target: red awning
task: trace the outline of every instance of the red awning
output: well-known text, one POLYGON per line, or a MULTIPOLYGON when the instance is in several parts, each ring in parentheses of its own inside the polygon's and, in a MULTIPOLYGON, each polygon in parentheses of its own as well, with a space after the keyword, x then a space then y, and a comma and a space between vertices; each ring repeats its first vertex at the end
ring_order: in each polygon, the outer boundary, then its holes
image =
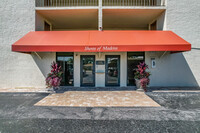
POLYGON ((191 44, 186 41, 171 31, 36 31, 34 32, 30 32, 23 37, 12 45, 12 51, 23 52, 93 52, 126 51, 187 51, 191 50, 191 44))

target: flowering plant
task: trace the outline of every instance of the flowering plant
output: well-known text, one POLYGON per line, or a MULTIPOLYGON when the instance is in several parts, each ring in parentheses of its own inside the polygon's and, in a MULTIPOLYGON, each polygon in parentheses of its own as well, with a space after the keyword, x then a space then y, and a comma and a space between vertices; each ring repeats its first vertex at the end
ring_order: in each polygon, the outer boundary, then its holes
POLYGON ((49 87, 55 87, 55 88, 60 86, 60 85, 62 78, 63 77, 61 77, 63 72, 61 70, 61 66, 57 66, 59 65, 55 62, 54 61, 51 65, 51 72, 47 75, 46 82, 47 87, 51 88, 49 87))
POLYGON ((150 81, 149 76, 151 75, 150 72, 146 72, 147 68, 148 70, 148 65, 144 64, 146 63, 144 62, 141 63, 140 62, 138 66, 137 64, 137 68, 135 73, 133 74, 135 74, 134 78, 140 81, 140 85, 144 88, 146 88, 150 81))

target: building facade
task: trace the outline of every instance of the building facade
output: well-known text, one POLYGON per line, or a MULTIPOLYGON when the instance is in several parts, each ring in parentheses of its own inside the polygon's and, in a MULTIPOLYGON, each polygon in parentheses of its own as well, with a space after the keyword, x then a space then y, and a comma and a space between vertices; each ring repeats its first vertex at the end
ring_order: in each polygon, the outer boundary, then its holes
MULTIPOLYGON (((157 86, 168 87, 172 86, 185 87, 199 87, 200 83, 200 51, 200 37, 200 10, 200 1, 172 0, 126 0, 122 1, 114 0, 38 0, 20 0, 18 1, 1 1, 1 10, 0 37, 1 41, 0 58, 1 69, 0 74, 0 88, 45 88, 45 77, 50 71, 50 65, 53 61, 57 61, 62 67, 64 71, 62 85, 65 86, 73 86, 77 87, 84 86, 94 86, 98 87, 113 86, 134 86, 133 70, 138 62, 145 61, 149 66, 149 70, 152 74, 150 78, 150 86, 157 86), (191 51, 182 52, 160 51, 115 51, 107 52, 62 51, 54 52, 56 51, 38 52, 33 51, 26 53, 12 51, 12 45, 25 35, 31 31, 86 31, 94 30, 105 31, 121 31, 125 30, 138 31, 156 30, 163 31, 169 30, 172 31, 193 45, 191 51), (152 66, 153 61, 156 65, 152 66)), ((79 40, 81 36, 77 36, 74 40, 79 40)), ((86 48, 84 49, 90 49, 90 47, 86 48)))

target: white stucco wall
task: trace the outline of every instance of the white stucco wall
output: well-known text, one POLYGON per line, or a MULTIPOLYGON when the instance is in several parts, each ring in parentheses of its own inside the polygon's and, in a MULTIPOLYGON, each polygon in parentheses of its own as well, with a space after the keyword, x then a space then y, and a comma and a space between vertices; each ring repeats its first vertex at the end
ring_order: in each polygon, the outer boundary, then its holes
POLYGON ((52 30, 52 24, 46 19, 38 13, 36 11, 35 16, 35 31, 44 31, 45 29, 44 23, 46 22, 47 23, 50 25, 50 30, 52 30))
POLYGON ((152 74, 151 79, 151 86, 199 86, 200 84, 200 27, 200 1, 194 0, 189 1, 185 0, 166 0, 167 6, 166 11, 162 15, 158 17, 157 22, 157 30, 170 30, 174 32, 192 44, 192 50, 188 52, 179 53, 175 54, 170 54, 169 52, 161 58, 159 57, 162 52, 146 52, 146 62, 151 65, 150 57, 155 57, 157 62, 157 67, 154 69, 150 69, 152 74))
MULTIPOLYGON (((50 70, 50 64, 56 57, 56 53, 38 53, 43 59, 39 59, 34 53, 30 54, 26 54, 14 52, 11 51, 11 45, 23 36, 30 31, 39 30, 43 30, 44 27, 42 26, 43 20, 41 16, 36 16, 35 11, 35 0, 20 0, 16 1, 10 0, 1 0, 0 5, 0 69, 0 88, 17 88, 24 87, 45 88, 45 76, 50 70)), ((145 62, 150 66, 150 70, 152 74, 150 86, 199 86, 200 84, 200 20, 200 0, 166 0, 167 5, 166 12, 164 13, 158 18, 157 25, 158 30, 171 30, 192 44, 192 51, 188 52, 172 54, 168 53, 161 57, 163 52, 146 52, 145 62), (151 58, 156 58, 156 68, 152 69, 151 66, 151 58)), ((102 53, 100 58, 97 53, 89 53, 94 55, 96 55, 96 60, 105 60, 105 54, 115 54, 120 55, 120 81, 121 86, 126 86, 127 78, 127 70, 126 66, 127 62, 126 52, 119 53, 102 53)), ((80 86, 80 55, 85 53, 75 53, 74 75, 74 86, 80 86)), ((96 74, 96 86, 101 87, 105 86, 105 74, 96 74)), ((104 69, 105 69, 105 66, 100 66, 104 69)))
MULTIPOLYGON (((76 87, 80 87, 80 55, 95 55, 95 59, 96 61, 100 60, 101 61, 105 61, 105 55, 120 55, 120 86, 126 86, 127 82, 127 52, 114 52, 110 53, 108 52, 104 53, 100 53, 100 57, 98 53, 87 53, 75 52, 74 55, 74 86, 76 87)), ((101 74, 103 73, 96 73, 95 76, 95 86, 98 87, 105 87, 105 73, 101 74)), ((98 70, 103 70, 105 72, 105 65, 95 65, 95 70, 100 69, 98 70)))
POLYGON ((35 30, 38 31, 44 31, 44 21, 45 21, 43 17, 37 13, 34 15, 36 15, 35 26, 35 30))
POLYGON ((0 60, 0 88, 17 88, 26 87, 41 88, 45 88, 45 75, 50 67, 50 63, 54 58, 55 53, 49 53, 41 54, 43 61, 38 59, 35 54, 28 54, 13 52, 11 50, 11 45, 23 36, 30 31, 35 31, 35 0, 19 0, 15 1, 11 0, 2 0, 0 3, 0 60))
POLYGON ((149 66, 149 70, 151 73, 150 80, 150 86, 197 86, 197 83, 193 74, 182 53, 170 54, 170 52, 168 52, 164 54, 164 52, 146 52, 145 55, 145 61, 149 66), (156 68, 152 68, 151 62, 151 58, 155 58, 156 60, 156 68))
POLYGON ((157 30, 166 30, 166 11, 164 11, 159 17, 158 15, 157 22, 157 28, 156 26, 157 30))
MULTIPOLYGON (((166 25, 167 30, 171 30, 192 44, 192 48, 191 52, 186 52, 179 56, 183 56, 185 59, 191 71, 191 76, 193 73, 193 76, 198 84, 199 86, 200 84, 200 36, 200 9, 200 1, 198 0, 189 0, 191 1, 185 0, 175 0, 177 1, 172 0, 168 0, 167 2, 167 6, 166 25)), ((183 71, 181 72, 183 73, 187 70, 183 71)), ((173 55, 176 56, 178 55, 173 55)))

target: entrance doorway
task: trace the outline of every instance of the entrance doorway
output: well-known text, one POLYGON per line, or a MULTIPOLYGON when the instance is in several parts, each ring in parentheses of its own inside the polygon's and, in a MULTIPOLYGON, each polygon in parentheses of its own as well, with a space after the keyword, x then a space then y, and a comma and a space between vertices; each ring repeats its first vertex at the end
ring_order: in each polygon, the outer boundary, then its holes
POLYGON ((139 63, 144 61, 145 60, 144 57, 145 57, 144 54, 146 53, 142 52, 128 52, 127 55, 127 85, 130 86, 135 86, 135 81, 134 76, 135 70, 137 67, 137 66, 139 63))
POLYGON ((118 55, 106 55, 106 59, 105 72, 105 85, 108 86, 119 86, 120 84, 120 56, 118 55))
POLYGON ((61 66, 61 68, 63 72, 62 77, 61 86, 73 86, 74 82, 73 77, 73 68, 74 70, 73 64, 74 60, 73 57, 73 53, 57 53, 57 59, 56 59, 59 66, 61 66))
POLYGON ((93 55, 81 55, 81 63, 80 68, 81 74, 80 72, 81 82, 81 86, 95 86, 95 56, 93 55))

